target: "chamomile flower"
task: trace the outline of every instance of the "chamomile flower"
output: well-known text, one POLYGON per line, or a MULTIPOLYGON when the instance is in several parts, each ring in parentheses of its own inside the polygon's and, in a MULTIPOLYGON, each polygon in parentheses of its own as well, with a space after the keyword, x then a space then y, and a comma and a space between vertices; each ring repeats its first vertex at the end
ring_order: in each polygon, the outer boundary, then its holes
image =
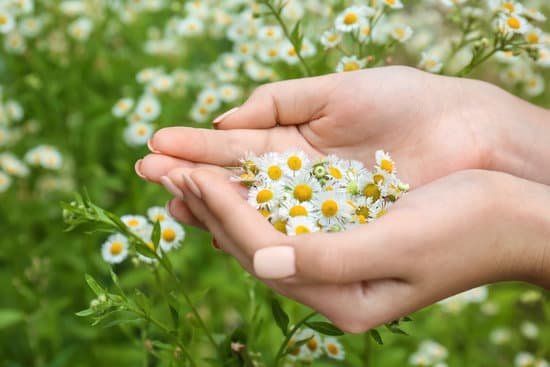
POLYGON ((63 158, 61 154, 57 149, 52 146, 46 145, 40 145, 30 150, 26 153, 24 157, 25 161, 32 165, 36 166, 40 166, 46 169, 55 170, 59 170, 63 163, 63 158))
POLYGON ((439 58, 432 54, 427 52, 422 52, 420 61, 418 65, 418 67, 432 73, 438 73, 442 70, 443 64, 439 58))
POLYGON ((327 175, 334 180, 339 181, 343 179, 346 171, 345 165, 342 160, 337 157, 333 155, 329 155, 326 159, 326 165, 327 175))
POLYGON ((538 49, 538 55, 536 63, 538 65, 546 68, 550 67, 550 48, 548 47, 542 47, 538 49))
POLYGON ((394 9, 398 9, 403 8, 403 5, 401 1, 399 0, 382 0, 383 4, 388 7, 394 9))
POLYGON ((116 264, 121 262, 125 260, 128 255, 128 247, 129 247, 127 238, 121 234, 116 234, 110 235, 104 243, 101 250, 102 256, 105 261, 112 264, 116 264))
POLYGON ((205 106, 201 104, 196 104, 191 110, 191 118, 196 122, 203 122, 207 121, 207 120, 210 115, 211 111, 205 106))
POLYGON ((310 358, 311 359, 315 359, 319 357, 323 354, 323 344, 321 338, 319 334, 313 330, 308 328, 301 331, 297 334, 297 340, 308 340, 302 347, 310 358))
POLYGON ((319 224, 329 230, 339 231, 348 223, 352 216, 353 208, 349 203, 344 193, 338 192, 333 190, 331 191, 325 191, 321 193, 314 199, 313 204, 315 208, 314 214, 318 219, 319 224))
POLYGON ((125 215, 120 218, 123 223, 133 232, 137 232, 149 225, 147 218, 144 217, 140 215, 125 215))
POLYGON ((93 29, 93 22, 88 18, 83 17, 74 21, 69 25, 68 30, 69 35, 73 38, 78 41, 87 41, 93 29))
POLYGON ((358 185, 359 193, 365 197, 370 198, 374 201, 377 201, 381 196, 381 189, 375 180, 374 176, 371 172, 367 172, 360 176, 358 180, 358 185))
POLYGON ((30 172, 29 168, 25 165, 23 161, 22 161, 14 155, 10 153, 0 153, 0 168, 2 168, 4 172, 12 176, 20 177, 24 177, 28 176, 30 172))
POLYGON ((362 20, 366 17, 373 15, 375 11, 371 8, 367 6, 350 6, 343 11, 336 17, 335 22, 335 27, 337 31, 344 32, 351 32, 357 30, 360 26, 362 20))
POLYGON ((136 78, 139 84, 140 83, 145 84, 150 82, 156 77, 162 73, 161 69, 155 68, 146 68, 137 73, 136 78))
POLYGON ((342 34, 339 32, 335 30, 326 30, 321 36, 320 41, 323 46, 327 49, 336 47, 337 45, 341 43, 342 39, 342 34))
POLYGON ((7 100, 4 107, 5 107, 5 111, 8 117, 11 121, 20 121, 23 119, 24 115, 24 111, 20 103, 14 100, 7 100))
POLYGON ((0 193, 2 193, 8 190, 10 186, 12 181, 10 176, 5 173, 1 171, 0 172, 0 193))
POLYGON ((527 18, 534 21, 543 22, 547 19, 545 15, 537 9, 535 8, 530 7, 528 8, 524 8, 522 12, 523 15, 527 18))
POLYGON ((298 60, 298 55, 293 45, 288 41, 285 41, 281 43, 279 54, 281 59, 284 61, 288 64, 292 65, 298 63, 299 59, 298 60))
POLYGON ((217 90, 213 89, 204 89, 198 96, 197 101, 200 105, 211 111, 217 110, 221 104, 221 99, 219 95, 217 90))
POLYGON ((359 28, 358 35, 358 39, 360 42, 364 42, 370 39, 372 31, 371 24, 369 20, 363 20, 359 28))
POLYGON ((291 197, 301 202, 311 201, 322 189, 320 183, 310 175, 307 173, 305 173, 294 177, 285 178, 285 191, 289 193, 291 197))
POLYGON ((280 26, 276 25, 265 25, 260 28, 258 32, 258 38, 261 42, 262 41, 274 42, 282 40, 283 32, 280 26))
POLYGON ((283 178, 285 171, 285 163, 278 153, 267 153, 259 158, 257 164, 260 171, 259 176, 268 182, 274 183, 281 182, 283 178))
POLYGON ((179 35, 184 36, 195 36, 203 33, 204 27, 203 22, 199 19, 195 17, 187 17, 179 22, 177 26, 177 31, 179 35))
POLYGON ((544 36, 544 34, 541 29, 533 27, 531 27, 524 35, 524 37, 528 44, 532 45, 533 46, 541 46, 543 42, 544 36))
POLYGON ((173 219, 172 218, 165 208, 159 206, 155 206, 150 208, 147 210, 147 216, 150 221, 154 223, 158 221, 159 222, 163 222, 169 220, 173 219))
POLYGON ((134 100, 132 98, 126 97, 128 98, 123 98, 117 101, 113 107, 112 112, 114 116, 120 118, 125 116, 129 113, 132 108, 134 104, 134 100))
POLYGON ((312 218, 302 216, 293 217, 289 218, 286 224, 286 231, 287 235, 292 236, 317 232, 319 231, 319 227, 312 218))
POLYGON ((291 151, 284 154, 283 159, 285 170, 288 174, 294 175, 304 171, 309 168, 310 161, 304 152, 300 151, 291 151))
POLYGON ((136 108, 136 112, 146 121, 152 121, 156 119, 160 115, 161 111, 161 107, 160 103, 158 99, 152 95, 146 94, 141 97, 138 101, 136 108))
POLYGON ((124 138, 127 144, 131 146, 138 146, 146 144, 149 139, 152 135, 154 130, 152 124, 145 122, 135 122, 127 126, 124 131, 124 138))
POLYGON ((261 46, 258 51, 258 57, 262 62, 267 63, 272 63, 278 61, 280 58, 281 46, 277 43, 273 43, 275 44, 266 44, 261 46))
POLYGON ((338 72, 343 72, 354 71, 359 70, 365 67, 366 63, 367 62, 363 59, 359 59, 357 56, 353 55, 351 56, 343 56, 340 60, 336 68, 337 73, 338 72))
POLYGON ((313 215, 314 207, 311 202, 305 201, 301 202, 293 198, 285 201, 281 203, 279 210, 279 214, 282 218, 289 219, 289 218, 302 216, 307 217, 313 215))
POLYGON ((162 74, 154 78, 151 83, 151 90, 155 93, 160 93, 169 91, 173 88, 174 84, 174 79, 170 75, 166 75, 162 74))
POLYGON ((522 5, 516 1, 510 0, 489 0, 488 3, 490 9, 494 12, 499 12, 507 14, 514 14, 518 15, 522 13, 523 9, 522 5))
POLYGON ((502 33, 507 34, 523 34, 529 29, 529 25, 526 19, 516 14, 512 13, 513 14, 503 14, 498 18, 497 23, 498 30, 502 33))
POLYGON ((164 252, 168 252, 174 249, 179 247, 185 236, 185 232, 182 226, 173 220, 169 219, 161 222, 160 246, 164 252))
POLYGON ((395 172, 395 164, 389 154, 381 150, 377 150, 375 154, 376 163, 379 168, 391 174, 395 172))
POLYGON ((277 186, 264 184, 252 188, 249 192, 248 201, 251 205, 257 209, 267 209, 272 208, 276 206, 280 197, 281 193, 277 186))
POLYGON ((538 74, 533 74, 528 77, 524 82, 524 91, 528 96, 533 97, 537 96, 543 93, 545 89, 545 80, 542 75, 538 74))
POLYGON ((241 97, 241 90, 238 86, 231 84, 225 84, 220 86, 217 90, 218 94, 220 98, 223 102, 230 103, 234 102, 241 97))
POLYGON ((517 367, 530 367, 535 366, 536 359, 535 358, 531 353, 525 352, 519 352, 515 357, 514 361, 514 365, 517 367))
POLYGON ((15 19, 13 15, 7 12, 7 10, 0 8, 0 33, 6 34, 12 31, 14 28, 16 24, 15 19))
POLYGON ((325 337, 323 341, 323 348, 326 354, 329 358, 339 360, 343 360, 345 357, 345 352, 343 347, 341 343, 334 337, 325 337))
POLYGON ((410 39, 413 33, 413 31, 411 27, 407 25, 398 24, 393 26, 392 26, 390 30, 390 34, 392 38, 401 43, 405 42, 410 39))

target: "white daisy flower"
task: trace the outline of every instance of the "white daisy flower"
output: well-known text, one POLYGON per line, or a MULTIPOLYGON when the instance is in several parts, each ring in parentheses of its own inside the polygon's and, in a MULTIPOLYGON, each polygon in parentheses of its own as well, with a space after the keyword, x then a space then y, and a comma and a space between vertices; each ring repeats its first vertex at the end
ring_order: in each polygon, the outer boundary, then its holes
POLYGON ((162 73, 162 70, 158 68, 146 68, 137 73, 136 78, 137 82, 143 84, 151 82, 153 79, 162 73))
POLYGON ((156 119, 160 115, 161 111, 161 106, 159 100, 155 97, 149 94, 146 94, 139 99, 136 107, 136 111, 144 120, 148 121, 152 121, 156 119))
POLYGON ((304 38, 302 42, 301 49, 301 55, 304 57, 311 57, 315 55, 317 51, 315 46, 308 38, 304 38))
POLYGON ((545 89, 545 80, 543 76, 539 74, 533 74, 528 77, 524 82, 524 90, 527 95, 531 97, 535 97, 543 93, 545 89))
POLYGON ((292 65, 298 63, 299 59, 298 58, 297 53, 293 45, 288 41, 285 41, 281 43, 279 54, 281 59, 288 64, 292 65))
POLYGON ((310 161, 306 154, 302 151, 291 151, 283 154, 283 159, 285 170, 288 174, 294 175, 306 171, 309 167, 310 161))
POLYGON ((290 217, 286 225, 286 231, 287 235, 292 236, 317 232, 319 231, 319 227, 312 218, 302 216, 290 217))
POLYGON ((315 208, 314 214, 317 216, 319 224, 329 230, 341 230, 351 219, 353 208, 348 202, 345 194, 332 190, 334 191, 325 191, 321 193, 314 199, 313 204, 315 208))
POLYGON ((30 172, 28 167, 18 158, 14 155, 10 153, 0 153, 0 166, 4 172, 12 176, 20 177, 24 177, 28 176, 30 172))
POLYGON ((79 0, 67 0, 62 2, 59 6, 60 11, 64 14, 70 16, 74 16, 82 14, 86 11, 86 3, 79 0))
POLYGON ((219 96, 222 101, 227 103, 231 103, 236 101, 236 100, 240 98, 242 93, 240 88, 238 86, 231 84, 225 84, 220 86, 217 90, 219 96))
POLYGON ((337 73, 338 72, 342 72, 355 71, 364 68, 367 62, 363 59, 358 59, 358 57, 354 55, 351 56, 343 56, 340 60, 336 68, 337 73))
POLYGON ((489 339, 493 344, 498 345, 502 345, 506 344, 511 340, 512 334, 510 330, 506 328, 497 328, 490 332, 489 339))
POLYGON ((150 208, 147 210, 147 216, 151 222, 155 223, 157 221, 162 223, 163 222, 167 220, 171 220, 172 219, 170 215, 166 210, 165 208, 159 206, 155 206, 150 208))
POLYGON ((158 76, 157 76, 152 80, 151 85, 151 89, 156 93, 160 93, 170 91, 173 87, 175 83, 173 77, 169 75, 165 75, 163 74, 158 76))
POLYGON ((390 8, 394 9, 398 9, 403 8, 403 5, 401 1, 399 0, 383 0, 384 5, 390 8))
POLYGON ((11 185, 11 181, 12 183, 11 177, 9 176, 5 173, 1 171, 0 172, 0 193, 6 192, 9 188, 11 185))
POLYGON ((123 223, 133 232, 136 233, 141 230, 142 230, 150 225, 147 220, 148 219, 140 215, 125 215, 120 218, 123 223))
POLYGON ((528 21, 524 18, 513 13, 511 14, 503 14, 498 18, 497 23, 498 30, 502 33, 507 34, 511 33, 514 34, 523 34, 529 29, 529 25, 528 21))
POLYGON ((345 352, 343 347, 341 343, 334 337, 325 337, 323 341, 323 348, 327 356, 330 358, 338 360, 343 360, 345 357, 345 352))
POLYGON ((277 61, 281 58, 280 54, 281 50, 281 47, 279 43, 275 43, 273 44, 267 44, 260 46, 259 50, 258 51, 258 57, 262 62, 267 63, 272 63, 277 61))
POLYGON ((543 22, 547 19, 545 15, 537 9, 535 8, 524 8, 522 14, 529 19, 534 21, 543 22))
POLYGON ((23 119, 24 115, 24 111, 21 105, 21 104, 14 100, 7 100, 4 106, 6 114, 11 121, 20 121, 23 119))
POLYGON ((160 246, 164 252, 168 252, 176 248, 180 247, 183 240, 185 236, 185 232, 183 227, 179 224, 173 220, 169 219, 161 222, 161 229, 160 246))
POLYGON ((281 40, 283 36, 283 32, 280 26, 276 25, 265 25, 260 28, 258 32, 258 39, 261 41, 275 42, 281 40))
POLYGON ((323 353, 323 344, 321 338, 319 334, 313 330, 308 328, 300 331, 296 337, 299 340, 303 340, 307 339, 309 340, 301 347, 306 350, 307 354, 311 359, 315 359, 320 357, 323 353))
POLYGON ((358 39, 360 42, 364 42, 369 40, 370 39, 372 30, 370 22, 367 18, 361 22, 358 33, 358 39))
POLYGON ((520 15, 523 11, 523 6, 516 1, 506 0, 489 0, 488 4, 490 9, 494 12, 500 12, 508 14, 513 14, 520 15))
POLYGON ((15 19, 13 15, 7 12, 7 10, 5 9, 0 8, 0 33, 6 34, 10 32, 14 29, 16 24, 15 19))
POLYGON ((104 260, 109 263, 114 264, 120 263, 125 260, 128 254, 128 241, 126 237, 119 233, 109 236, 102 246, 101 252, 104 260))
POLYGON ((539 329, 537 325, 532 322, 528 321, 524 321, 520 326, 520 330, 522 335, 526 338, 529 339, 533 339, 533 340, 537 338, 539 334, 539 329))
POLYGON ((273 183, 282 182, 283 177, 285 172, 285 163, 281 156, 277 153, 270 152, 259 157, 257 161, 258 168, 260 168, 259 177, 269 182, 273 183))
POLYGON ((88 18, 83 17, 74 21, 69 25, 68 30, 69 35, 73 38, 78 41, 87 41, 93 29, 94 23, 88 18))
POLYGON ((205 89, 198 95, 197 102, 198 104, 204 107, 210 111, 214 111, 218 109, 221 105, 221 99, 219 95, 217 90, 213 89, 205 89))
POLYGON ((209 117, 211 112, 206 106, 200 104, 196 104, 191 110, 190 117, 196 122, 203 122, 207 121, 208 117, 209 117))
POLYGON ((364 172, 359 178, 358 183, 358 187, 360 194, 367 198, 371 198, 373 201, 377 201, 381 196, 381 190, 379 186, 374 179, 374 175, 370 172, 364 172))
POLYGON ((316 195, 322 191, 321 186, 318 181, 309 175, 309 173, 303 173, 305 174, 298 175, 294 177, 285 177, 284 187, 286 192, 288 192, 291 196, 293 198, 301 202, 310 201, 315 198, 316 195))
POLYGON ((536 361, 534 356, 530 353, 526 352, 519 352, 515 357, 514 361, 514 365, 517 367, 532 367, 534 366, 536 361))
POLYGON ((390 155, 382 150, 377 150, 375 154, 376 164, 379 168, 391 174, 391 173, 395 173, 395 164, 390 155))
POLYGON ((335 30, 327 30, 321 35, 320 40, 321 44, 327 49, 335 47, 341 43, 342 39, 342 34, 335 30))
POLYGON ((535 27, 531 27, 524 35, 524 37, 528 44, 532 45, 533 46, 540 46, 543 44, 544 34, 541 29, 535 27))
POLYGON ((132 108, 134 104, 134 100, 131 98, 122 98, 116 102, 112 109, 112 112, 114 116, 120 118, 125 116, 129 113, 132 108))
POLYGON ((240 59, 244 61, 249 59, 253 57, 256 52, 257 48, 257 44, 255 42, 249 41, 241 41, 243 42, 235 43, 233 48, 235 56, 236 54, 240 59))
POLYGON ((63 162, 63 158, 61 154, 57 149, 52 146, 46 145, 40 145, 28 151, 25 155, 24 160, 32 165, 38 166, 38 165, 46 169, 59 170, 62 166, 63 162))
POLYGON ((397 24, 399 25, 394 25, 390 30, 390 34, 392 38, 402 43, 405 42, 410 39, 413 33, 413 31, 411 27, 407 25, 403 25, 397 24))
POLYGON ((136 146, 145 145, 154 132, 153 126, 149 123, 145 122, 136 122, 127 126, 124 131, 124 138, 127 144, 131 146, 136 146))
POLYGON ((12 31, 6 34, 4 41, 4 45, 6 52, 16 54, 22 54, 26 51, 27 47, 26 41, 22 35, 16 30, 12 30, 12 31))
POLYGON ((361 21, 363 18, 374 15, 375 10, 367 6, 350 6, 343 11, 336 17, 335 22, 335 27, 337 31, 344 32, 351 32, 356 30, 360 27, 361 21))
POLYGON ((550 48, 542 47, 538 49, 538 57, 536 63, 540 66, 546 68, 550 67, 550 48))
POLYGON ((177 26, 177 31, 180 36, 193 36, 197 35, 202 34, 204 30, 204 26, 203 22, 199 19, 195 17, 187 17, 179 22, 177 26))
POLYGON ((427 52, 422 52, 420 61, 418 65, 418 67, 432 73, 438 73, 442 70, 443 65, 442 61, 439 58, 432 54, 427 52))
POLYGON ((337 181, 343 180, 345 173, 346 169, 343 161, 339 158, 333 155, 329 155, 326 159, 326 168, 328 176, 337 181))
POLYGON ((279 215, 283 218, 288 219, 292 217, 297 217, 302 216, 307 217, 312 215, 314 211, 314 206, 309 202, 305 201, 301 202, 293 198, 281 202, 279 210, 279 215))
POLYGON ((513 64, 519 62, 521 58, 520 57, 519 55, 514 55, 514 51, 497 51, 494 56, 497 61, 508 64, 513 64))
POLYGON ((257 209, 272 208, 276 206, 279 200, 281 193, 277 186, 270 185, 266 184, 261 185, 251 188, 248 195, 248 201, 251 205, 257 209))

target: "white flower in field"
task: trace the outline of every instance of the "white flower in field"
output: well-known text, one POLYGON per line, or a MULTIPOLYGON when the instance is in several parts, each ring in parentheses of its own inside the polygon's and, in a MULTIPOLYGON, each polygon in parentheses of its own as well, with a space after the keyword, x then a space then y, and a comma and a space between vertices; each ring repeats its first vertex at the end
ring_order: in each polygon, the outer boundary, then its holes
POLYGON ((5 9, 0 8, 0 33, 6 34, 12 31, 15 27, 16 26, 15 17, 11 14, 5 9))
POLYGON ((343 360, 345 357, 345 353, 344 349, 342 345, 336 338, 332 337, 325 337, 323 341, 323 347, 325 352, 328 357, 334 359, 339 360, 343 360))
POLYGON ((250 78, 255 81, 262 81, 272 79, 274 75, 273 71, 270 67, 265 67, 257 62, 253 60, 247 60, 244 65, 244 70, 246 74, 250 78))
POLYGON ((283 32, 280 26, 276 25, 265 25, 260 28, 258 32, 258 40, 263 41, 271 42, 275 42, 280 41, 283 37, 283 32))
POLYGON ((341 43, 342 39, 342 34, 339 32, 335 30, 327 30, 321 35, 320 40, 321 44, 327 49, 335 47, 341 43))
POLYGON ((209 3, 206 1, 190 1, 185 3, 185 9, 189 15, 190 14, 195 17, 204 18, 208 16, 208 14, 213 10, 209 7, 209 3))
POLYGON ((13 100, 7 100, 4 106, 5 110, 5 111, 9 120, 14 121, 20 121, 23 119, 24 115, 24 111, 21 105, 17 101, 13 100))
POLYGON ((243 41, 241 42, 235 43, 233 49, 234 53, 240 60, 244 61, 249 59, 253 57, 256 52, 257 48, 257 44, 255 42, 251 41, 243 41))
POLYGON ((396 9, 403 8, 403 4, 402 4, 401 0, 382 0, 385 6, 390 7, 388 8, 396 9))
POLYGON ((447 7, 460 6, 464 4, 468 0, 440 0, 441 4, 447 7))
POLYGON ((116 102, 112 109, 112 112, 114 116, 120 118, 126 116, 130 111, 134 105, 134 101, 132 98, 126 97, 127 98, 122 98, 116 102))
POLYGON ((387 213, 392 204, 390 202, 383 200, 379 200, 375 202, 369 208, 369 215, 368 222, 370 222, 374 221, 378 219, 387 213))
POLYGON ((337 31, 344 32, 351 32, 357 30, 360 26, 363 20, 367 17, 372 16, 375 12, 375 10, 367 6, 350 6, 343 11, 336 17, 335 22, 335 27, 337 31))
POLYGON ((545 81, 544 77, 540 74, 533 74, 528 76, 524 82, 524 91, 528 96, 535 97, 543 93, 545 89, 545 81))
POLYGON ((529 25, 528 21, 524 18, 514 13, 510 14, 501 14, 497 21, 497 28, 501 33, 506 34, 524 34, 529 29, 529 25))
POLYGON ((136 122, 130 124, 125 128, 124 133, 124 138, 127 144, 131 146, 136 146, 145 145, 149 139, 152 135, 154 130, 152 125, 147 122, 136 122))
POLYGON ((358 38, 359 42, 365 42, 369 40, 372 36, 372 31, 371 24, 369 20, 363 20, 361 24, 358 31, 358 38))
POLYGON ((314 219, 309 217, 302 216, 293 217, 289 218, 286 224, 286 234, 290 236, 294 236, 302 234, 314 233, 319 231, 319 228, 314 219))
POLYGON ((308 174, 304 173, 293 177, 285 177, 285 181, 284 186, 286 191, 295 199, 301 202, 311 201, 316 195, 322 191, 319 182, 308 174))
POLYGON ((303 340, 309 338, 307 342, 301 347, 306 350, 307 354, 311 359, 315 359, 320 357, 323 353, 323 344, 320 335, 312 329, 303 329, 297 337, 299 340, 303 340))
POLYGON ((512 85, 520 82, 527 79, 531 72, 529 68, 526 64, 522 63, 518 63, 511 66, 506 69, 500 74, 500 78, 506 83, 512 85))
POLYGON ((523 6, 519 2, 512 0, 488 0, 488 5, 490 10, 494 12, 499 12, 509 14, 513 14, 520 15, 523 11, 523 6))
POLYGON ((302 42, 301 48, 300 52, 303 57, 311 57, 315 55, 317 51, 317 50, 315 46, 309 39, 305 38, 304 38, 302 42))
POLYGON ((70 24, 68 28, 68 32, 71 37, 78 41, 87 41, 93 29, 94 24, 90 19, 85 17, 81 17, 70 24))
POLYGON ((314 211, 314 207, 312 203, 307 201, 301 202, 293 198, 292 199, 288 199, 281 202, 279 210, 279 215, 286 220, 287 220, 293 217, 298 217, 302 216, 307 217, 312 215, 314 211))
POLYGON ((280 55, 281 49, 280 44, 276 43, 272 44, 269 44, 261 45, 258 51, 258 57, 262 62, 267 63, 272 63, 277 61, 280 60, 280 55))
POLYGON ((27 14, 33 12, 35 7, 34 6, 34 0, 12 0, 11 4, 12 6, 18 14, 27 14))
POLYGON ((257 209, 263 209, 265 208, 269 209, 275 207, 278 203, 281 196, 281 191, 278 186, 266 184, 262 184, 257 186, 250 189, 248 195, 248 203, 257 209))
POLYGON ((155 206, 150 208, 147 210, 147 216, 151 222, 155 223, 156 221, 161 222, 172 219, 170 215, 165 208, 159 206, 155 206))
POLYGON ((59 170, 62 166, 63 162, 63 158, 61 154, 57 149, 52 146, 48 145, 40 145, 28 151, 25 155, 24 160, 31 165, 36 166, 40 166, 46 169, 55 170, 59 170))
POLYGON ((304 7, 301 3, 301 1, 295 0, 288 0, 290 1, 286 1, 282 13, 283 18, 289 19, 290 20, 297 21, 303 18, 305 11, 304 7))
POLYGON ((359 70, 365 67, 366 63, 367 62, 363 59, 359 59, 357 56, 354 55, 350 56, 343 56, 340 60, 336 68, 336 72, 343 72, 354 71, 359 70))
POLYGON ((154 93, 160 93, 169 91, 173 88, 174 84, 174 80, 172 76, 162 74, 162 75, 157 76, 152 80, 151 84, 151 88, 154 93))
POLYGON ((496 328, 491 332, 489 336, 489 340, 494 344, 497 345, 503 345, 508 343, 511 339, 512 335, 511 331, 507 328, 496 328))
POLYGON ((517 367, 534 367, 536 362, 536 360, 534 356, 530 353, 526 352, 519 352, 515 357, 514 361, 514 365, 517 367))
POLYGON ((195 36, 203 33, 204 29, 204 24, 199 18, 190 16, 182 20, 178 23, 177 30, 178 34, 182 36, 195 36))
POLYGON ((308 170, 311 162, 307 156, 303 151, 290 151, 283 154, 282 159, 283 159, 285 172, 286 172, 292 176, 308 170))
POLYGON ((314 214, 318 219, 319 224, 329 230, 339 231, 344 228, 346 224, 350 221, 353 211, 353 207, 348 202, 345 194, 344 193, 332 190, 333 191, 326 191, 322 192, 313 199, 313 204, 315 208, 314 214))
POLYGON ((525 40, 532 46, 542 46, 543 44, 544 36, 545 36, 541 29, 539 28, 534 27, 530 27, 529 29, 524 35, 525 40))
POLYGON ((29 168, 19 159, 14 155, 10 153, 0 153, 0 166, 4 172, 12 176, 25 177, 29 175, 29 168))
POLYGON ((497 51, 494 56, 494 58, 500 62, 508 64, 513 64, 521 61, 521 57, 517 55, 514 55, 513 51, 497 51))
POLYGON ((133 232, 136 232, 140 230, 149 225, 148 221, 146 220, 148 219, 143 216, 139 215, 125 215, 120 218, 123 223, 133 232))
POLYGON ((178 223, 173 220, 168 219, 160 223, 161 227, 160 246, 164 252, 168 252, 181 246, 181 242, 182 242, 185 236, 185 232, 182 226, 178 223))
POLYGON ((376 165, 381 169, 391 174, 391 173, 395 173, 395 163, 392 159, 390 155, 382 150, 377 150, 375 154, 376 165))
POLYGON ((528 339, 535 339, 538 337, 539 333, 539 329, 537 325, 532 322, 528 321, 524 321, 520 326, 520 330, 523 336, 528 339))
POLYGON ((443 65, 442 61, 436 56, 430 53, 426 52, 422 52, 420 61, 418 65, 418 67, 432 73, 438 73, 442 70, 443 65))
POLYGON ((283 41, 280 46, 280 50, 279 54, 281 59, 288 64, 292 65, 298 63, 299 61, 298 55, 293 45, 288 41, 283 41))
POLYGON ((130 124, 140 123, 144 123, 146 122, 144 118, 141 115, 134 111, 135 112, 133 112, 126 116, 126 121, 130 124))
POLYGON ((35 17, 27 17, 19 21, 19 30, 23 36, 31 38, 35 37, 42 31, 44 23, 42 19, 35 17))
POLYGON ((547 18, 544 14, 537 9, 535 8, 530 7, 528 8, 524 8, 522 14, 527 18, 531 20, 541 22, 545 22, 547 18))
POLYGON ((191 110, 191 111, 190 115, 193 120, 197 122, 205 122, 208 118, 210 115, 211 111, 205 106, 200 104, 196 104, 191 110))
POLYGON ((102 246, 101 252, 104 260, 109 263, 114 264, 120 263, 125 260, 128 254, 128 241, 126 237, 121 234, 114 234, 109 236, 102 246))
POLYGON ((70 16, 74 16, 82 14, 86 11, 86 2, 78 0, 67 0, 62 2, 59 6, 60 11, 64 14, 70 16))
POLYGON ((23 36, 17 30, 13 30, 5 36, 4 45, 6 52, 16 54, 21 54, 25 52, 27 48, 26 42, 23 36))
POLYGON ((135 111, 137 113, 146 121, 152 121, 156 119, 160 115, 161 111, 161 106, 159 100, 151 94, 145 94, 138 100, 135 111))
POLYGON ((538 52, 537 65, 547 68, 550 67, 550 47, 542 47, 538 49, 538 52))
POLYGON ((403 43, 410 39, 413 33, 413 31, 411 27, 407 25, 397 24, 398 25, 393 25, 390 31, 390 33, 391 37, 399 42, 403 43))
POLYGON ((224 54, 220 55, 218 59, 221 64, 224 68, 226 68, 234 70, 238 69, 242 61, 239 56, 234 53, 222 53, 224 54))
POLYGON ((259 175, 260 179, 264 180, 273 184, 281 182, 283 178, 285 170, 285 162, 283 158, 277 153, 270 152, 263 155, 258 159, 257 164, 260 171, 259 175))
POLYGON ((221 105, 221 99, 217 90, 209 88, 201 91, 197 98, 197 103, 202 106, 206 108, 210 112, 218 109, 221 105))
POLYGON ((143 84, 151 82, 153 79, 162 74, 162 70, 158 68, 146 68, 137 73, 136 78, 137 82, 143 84))
POLYGON ((9 188, 11 185, 11 181, 12 183, 11 177, 2 171, 0 171, 0 193, 6 192, 9 188))

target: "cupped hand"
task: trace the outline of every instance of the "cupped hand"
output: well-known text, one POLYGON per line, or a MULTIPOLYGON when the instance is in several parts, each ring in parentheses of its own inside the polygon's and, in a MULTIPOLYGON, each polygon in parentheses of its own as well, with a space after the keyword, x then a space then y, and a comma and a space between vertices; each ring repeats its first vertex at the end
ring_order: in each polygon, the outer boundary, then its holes
MULTIPOLYGON (((206 168, 175 168, 168 175, 182 192, 186 208, 211 231, 223 249, 235 257, 245 269, 261 279, 278 292, 316 309, 345 331, 360 332, 398 318, 446 297, 482 284, 504 280, 526 280, 550 287, 550 278, 548 264, 550 219, 547 214, 550 195, 548 187, 501 173, 476 170, 462 171, 434 181, 408 193, 377 221, 340 233, 314 233, 289 237, 277 231, 253 208, 244 200, 246 189, 230 180, 225 170, 206 168)), ((175 198, 170 204, 171 212, 174 207, 183 202, 175 198)))

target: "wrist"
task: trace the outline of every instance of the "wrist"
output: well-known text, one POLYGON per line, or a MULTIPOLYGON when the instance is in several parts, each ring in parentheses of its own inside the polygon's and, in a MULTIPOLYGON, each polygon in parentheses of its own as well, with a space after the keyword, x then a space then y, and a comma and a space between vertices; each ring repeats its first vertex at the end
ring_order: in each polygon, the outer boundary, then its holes
POLYGON ((550 185, 550 171, 541 168, 550 166, 550 110, 539 107, 512 95, 495 86, 485 83, 485 88, 480 88, 483 96, 476 101, 476 106, 482 106, 483 110, 479 112, 482 126, 482 139, 485 146, 482 165, 485 169, 504 172, 533 181, 550 185))

